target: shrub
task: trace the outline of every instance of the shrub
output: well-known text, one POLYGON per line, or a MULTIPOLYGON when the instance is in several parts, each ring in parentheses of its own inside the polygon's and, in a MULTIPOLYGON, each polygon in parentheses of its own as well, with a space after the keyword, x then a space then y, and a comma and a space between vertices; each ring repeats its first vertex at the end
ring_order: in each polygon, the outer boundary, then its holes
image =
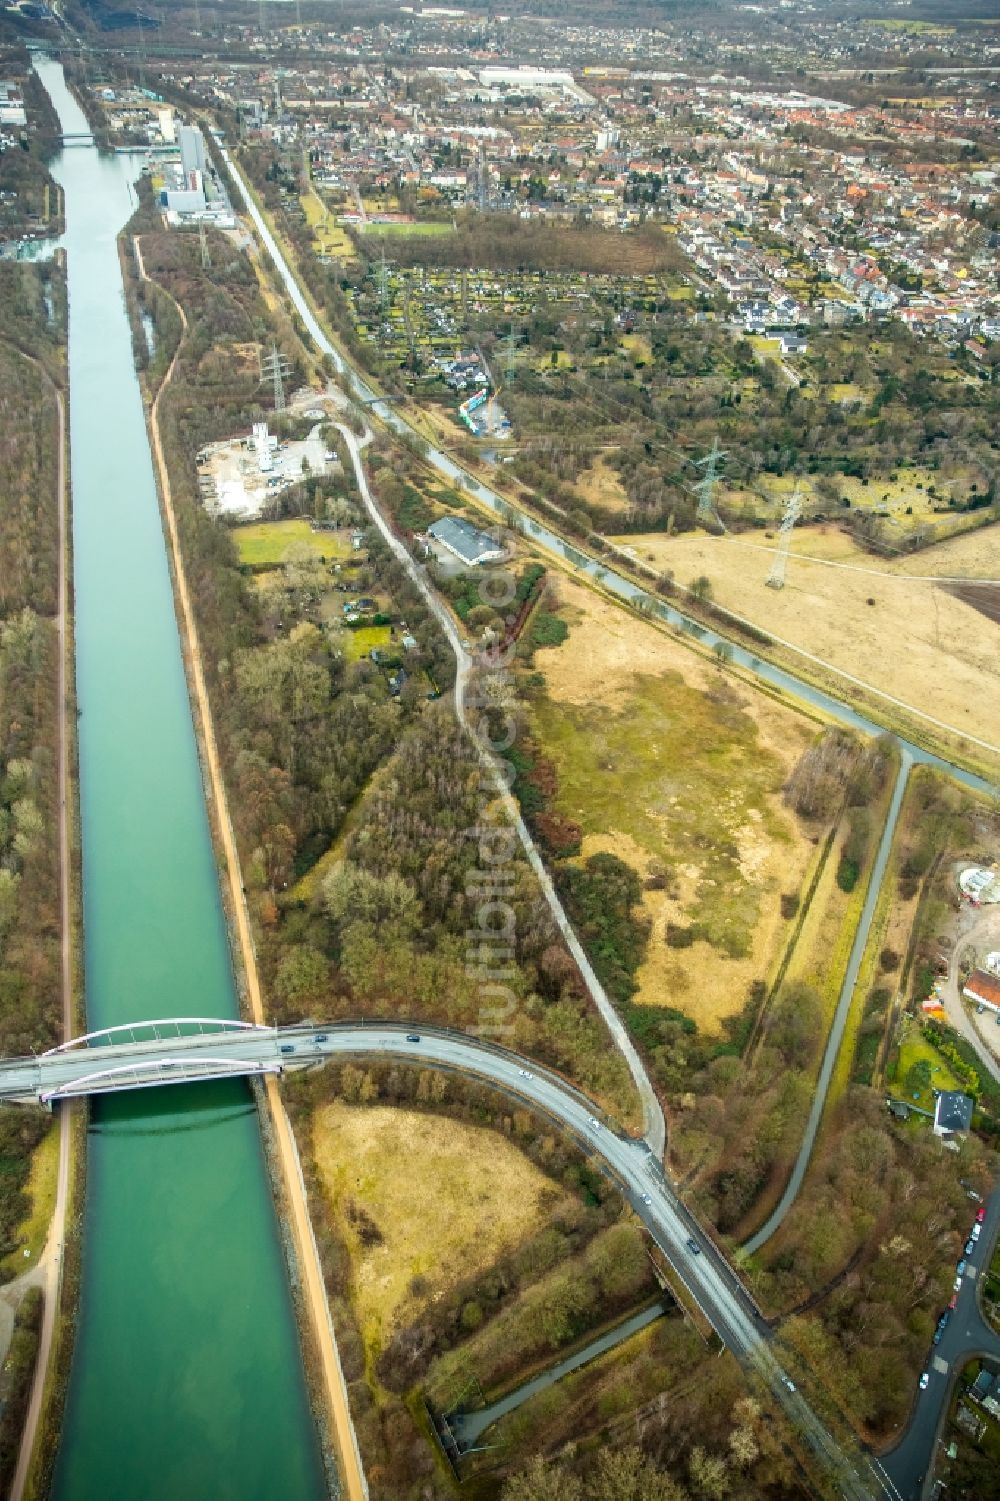
POLYGON ((557 616, 547 612, 540 612, 533 623, 531 631, 531 640, 534 647, 555 647, 561 645, 566 639, 568 635, 568 627, 564 621, 557 616))

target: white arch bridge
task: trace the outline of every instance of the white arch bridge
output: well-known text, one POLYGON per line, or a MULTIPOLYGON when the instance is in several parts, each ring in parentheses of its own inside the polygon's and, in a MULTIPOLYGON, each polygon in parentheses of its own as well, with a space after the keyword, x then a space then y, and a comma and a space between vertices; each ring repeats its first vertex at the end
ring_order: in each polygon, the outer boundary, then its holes
POLYGON ((311 1027, 273 1028, 231 1019, 183 1017, 158 1019, 98 1029, 37 1055, 0 1060, 0 1103, 40 1103, 51 1109, 58 1100, 175 1084, 279 1072, 319 1061, 330 1035, 311 1027))
POLYGON ((478 1078, 489 1086, 540 1109, 602 1163, 725 1344, 765 1382, 839 1495, 849 1501, 904 1501, 877 1460, 851 1446, 842 1449, 804 1401, 779 1364, 771 1344, 771 1329, 724 1256, 675 1195, 648 1143, 620 1135, 602 1117, 598 1107, 554 1071, 489 1042, 439 1028, 408 1029, 405 1023, 348 1021, 271 1028, 230 1020, 174 1018, 103 1029, 33 1057, 0 1060, 0 1102, 53 1105, 60 1099, 243 1075, 251 1076, 313 1066, 329 1058, 396 1058, 478 1078))

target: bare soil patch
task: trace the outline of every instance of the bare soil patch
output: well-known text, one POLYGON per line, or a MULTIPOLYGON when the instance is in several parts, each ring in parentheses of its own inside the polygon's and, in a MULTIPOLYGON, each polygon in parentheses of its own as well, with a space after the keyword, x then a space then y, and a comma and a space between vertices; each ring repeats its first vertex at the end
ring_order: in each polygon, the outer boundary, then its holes
POLYGON ((1000 623, 1000 586, 986 583, 979 584, 971 583, 945 585, 947 591, 994 623, 1000 623))

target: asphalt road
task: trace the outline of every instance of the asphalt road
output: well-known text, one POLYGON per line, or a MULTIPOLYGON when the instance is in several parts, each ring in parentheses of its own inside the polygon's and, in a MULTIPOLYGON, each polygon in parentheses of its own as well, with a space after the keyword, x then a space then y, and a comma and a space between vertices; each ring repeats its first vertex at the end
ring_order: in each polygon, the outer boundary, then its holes
POLYGON ((830 1083, 839 1055, 859 973, 893 840, 907 782, 913 762, 910 754, 904 747, 901 752, 899 769, 871 874, 862 912, 854 938, 832 1025, 828 1037, 804 1135, 789 1180, 777 1205, 765 1223, 746 1243, 743 1250, 753 1254, 770 1239, 784 1219, 798 1195, 805 1176, 825 1106, 830 1083))
MULTIPOLYGON (((337 371, 346 378, 354 394, 363 401, 372 401, 374 394, 357 373, 347 367, 342 357, 329 340, 306 302, 278 247, 249 194, 244 193, 246 204, 260 236, 270 253, 291 299, 316 345, 330 356, 337 371)), ((766 679, 777 681, 783 686, 787 683, 807 700, 820 701, 836 715, 870 733, 877 733, 878 726, 858 714, 847 705, 829 695, 819 693, 809 685, 735 648, 736 659, 766 679)), ((927 762, 940 766, 959 781, 978 790, 992 790, 986 782, 904 740, 901 744, 905 755, 918 762, 927 762)), ((871 1466, 865 1465, 867 1479, 859 1484, 863 1487, 855 1493, 850 1487, 856 1482, 850 1482, 844 1494, 884 1494, 896 1496, 900 1494, 893 1483, 874 1460, 871 1466)), ((627 597, 643 593, 609 570, 602 568, 602 576, 627 597)), ((451 460, 437 450, 431 450, 431 459, 445 472, 461 481, 463 477, 451 460)), ((384 403, 379 403, 380 414, 395 427, 405 429, 407 425, 384 403)), ((917 1411, 922 1422, 912 1424, 906 1439, 894 1453, 894 1458, 901 1453, 914 1435, 914 1429, 922 1426, 923 1406, 917 1411)), ((803 1173, 812 1147, 812 1140, 806 1140, 799 1158, 803 1173)), ((472 489, 488 499, 493 493, 477 481, 471 480, 472 489)), ((222 154, 242 187, 242 176, 226 152, 222 154)), ((826 1434, 813 1434, 816 1445, 822 1450, 824 1442, 831 1442, 826 1434)), ((544 529, 529 520, 525 523, 528 530, 540 535, 544 529)), ((794 1408, 796 1394, 790 1394, 782 1387, 788 1400, 783 1405, 794 1408)), ((799 1425, 808 1436, 809 1426, 803 1413, 799 1425)), ((832 1063, 836 1056, 836 1049, 830 1045, 827 1056, 832 1063)), ((459 657, 460 680, 466 668, 459 657)), ((953 1337, 959 1343, 959 1332, 957 1323, 953 1337)), ((591 561, 581 557, 581 566, 587 566, 591 561)), ((455 635, 453 625, 449 630, 449 640, 455 635)), ((351 450, 359 469, 356 449, 351 450)), ((797 1190, 793 1186, 789 1202, 797 1190)), ((934 1392, 933 1379, 928 1391, 934 1392)), ((877 885, 873 880, 872 887, 877 893, 877 885)), ((844 1462, 838 1451, 838 1463, 844 1462)), ((976 1333, 970 1328, 969 1337, 976 1333)), ((726 1265, 720 1256, 721 1267, 726 1265)), ((921 1400, 928 1399, 925 1392, 921 1400)), ((942 1347, 948 1349, 943 1339, 942 1347)))
MULTIPOLYGON (((872 1460, 840 1448, 779 1365, 770 1344, 770 1330, 727 1261, 703 1233, 674 1194, 647 1143, 620 1136, 600 1119, 588 1098, 551 1071, 491 1044, 439 1030, 408 1032, 404 1025, 342 1023, 277 1029, 245 1027, 166 1038, 149 1035, 121 1043, 65 1051, 0 1063, 0 1099, 25 1098, 75 1079, 81 1083, 98 1071, 98 1083, 137 1087, 178 1078, 176 1069, 162 1070, 164 1058, 183 1064, 187 1078, 206 1077, 227 1067, 247 1073, 299 1069, 332 1058, 407 1059, 482 1078, 512 1097, 522 1099, 559 1123, 617 1184, 692 1298, 733 1353, 762 1380, 841 1495, 852 1501, 895 1495, 872 1460)), ((150 1033, 151 1023, 134 1031, 150 1033)))
POLYGON ((663 1111, 648 1073, 625 1026, 597 976, 569 920, 544 861, 523 818, 521 810, 497 764, 497 760, 477 736, 467 713, 466 692, 470 671, 477 660, 464 648, 451 615, 430 585, 424 573, 399 538, 395 536, 372 497, 361 458, 362 443, 346 425, 337 424, 350 452, 360 493, 375 526, 424 599, 449 642, 456 659, 455 704, 457 717, 479 752, 492 799, 502 803, 542 891, 554 921, 575 962, 590 995, 629 1070, 643 1109, 644 1133, 654 1154, 662 1163, 666 1149, 666 1127, 663 1111))
MULTIPOLYGON (((925 1369, 930 1374, 927 1389, 918 1391, 907 1430, 901 1442, 883 1458, 882 1463, 904 1501, 918 1501, 930 1487, 932 1463, 955 1381, 964 1365, 976 1355, 988 1354, 1000 1361, 1000 1338, 983 1319, 979 1302, 980 1280, 989 1262, 1000 1224, 1000 1189, 991 1195, 979 1242, 968 1259, 956 1306, 938 1346, 930 1348, 925 1369)), ((970 1200, 967 1226, 971 1230, 978 1204, 970 1200)))

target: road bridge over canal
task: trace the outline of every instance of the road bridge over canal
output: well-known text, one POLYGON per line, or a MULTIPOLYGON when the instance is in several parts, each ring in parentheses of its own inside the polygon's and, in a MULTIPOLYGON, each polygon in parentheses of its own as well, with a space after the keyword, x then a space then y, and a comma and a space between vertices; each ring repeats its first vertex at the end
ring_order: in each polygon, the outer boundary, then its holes
POLYGON ((273 1028, 232 1020, 174 1018, 103 1029, 36 1056, 0 1060, 0 1102, 56 1104, 60 1100, 177 1083, 282 1072, 309 1067, 333 1058, 396 1058, 480 1078, 553 1118, 587 1152, 600 1160, 671 1265, 679 1281, 728 1347, 769 1389, 839 1495, 851 1501, 902 1500, 876 1459, 835 1441, 782 1368, 773 1348, 770 1328, 725 1257, 676 1196, 648 1142, 618 1135, 587 1097, 554 1072, 492 1044, 440 1029, 407 1030, 406 1024, 345 1022, 273 1028))

